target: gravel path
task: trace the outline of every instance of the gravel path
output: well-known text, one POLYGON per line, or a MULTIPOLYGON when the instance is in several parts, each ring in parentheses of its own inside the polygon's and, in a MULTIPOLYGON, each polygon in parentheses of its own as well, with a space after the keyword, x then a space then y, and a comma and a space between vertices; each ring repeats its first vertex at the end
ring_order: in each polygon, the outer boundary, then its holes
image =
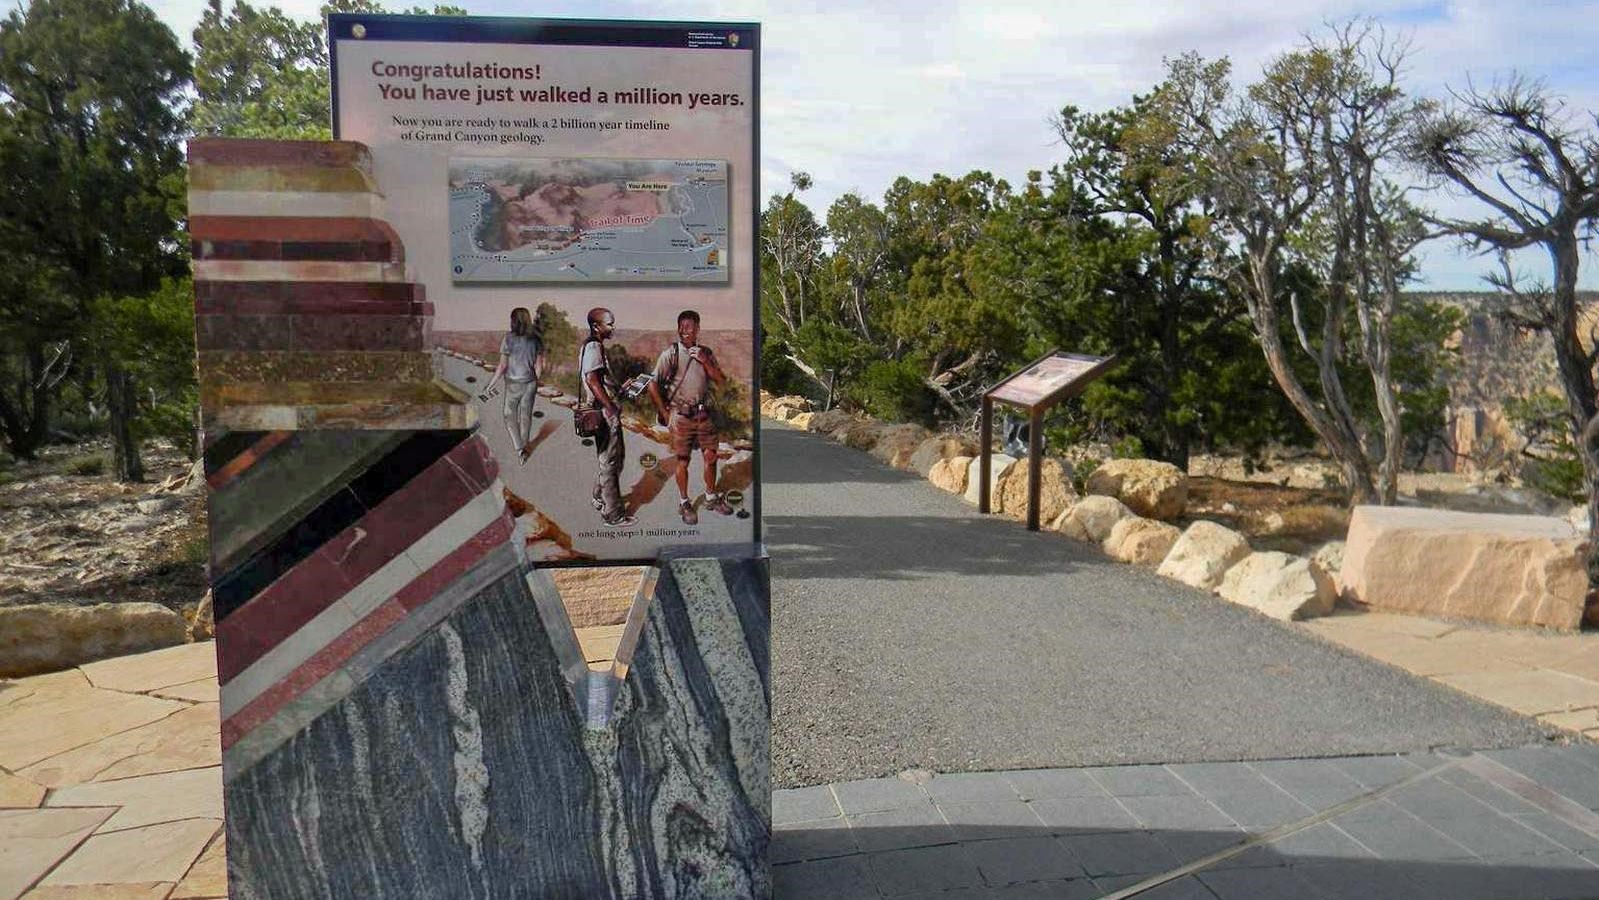
POLYGON ((915 767, 947 772, 1102 765, 1272 759, 1421 751, 1436 747, 1496 748, 1537 743, 1546 733, 1534 722, 1483 704, 1141 569, 1111 562, 1094 548, 1051 533, 1030 534, 1016 521, 980 517, 960 500, 854 450, 768 422, 763 430, 764 511, 773 572, 773 782, 776 789, 880 776, 915 767))

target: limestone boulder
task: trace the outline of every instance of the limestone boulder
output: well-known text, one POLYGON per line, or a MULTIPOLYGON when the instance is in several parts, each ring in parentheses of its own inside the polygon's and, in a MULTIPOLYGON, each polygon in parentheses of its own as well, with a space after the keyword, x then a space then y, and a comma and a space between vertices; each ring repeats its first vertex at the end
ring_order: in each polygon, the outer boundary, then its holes
POLYGON ((922 426, 913 424, 884 425, 870 451, 874 457, 897 469, 910 469, 913 455, 923 443, 931 437, 931 432, 922 426))
POLYGON ((1170 463, 1139 459, 1108 460, 1090 474, 1085 485, 1086 494, 1114 497, 1140 516, 1168 521, 1179 517, 1186 506, 1188 487, 1186 474, 1170 463))
POLYGON ((1361 506, 1353 510, 1338 579, 1346 597, 1384 611, 1563 629, 1577 629, 1583 617, 1587 585, 1584 563, 1586 543, 1563 518, 1472 513, 1416 508, 1361 506))
POLYGON ((942 459, 935 463, 929 473, 928 478, 934 486, 953 494, 965 494, 969 469, 972 460, 968 457, 959 456, 949 459, 942 459))
POLYGON ((1125 563, 1150 567, 1159 566, 1179 539, 1182 533, 1177 527, 1160 521, 1136 516, 1130 516, 1117 520, 1101 547, 1112 558, 1125 563))
POLYGON ((65 669, 95 660, 141 652, 186 643, 187 622, 180 614, 156 603, 132 602, 86 606, 63 604, 40 604, 0 607, 0 677, 16 677, 65 669))
POLYGON ((1339 578, 1345 551, 1345 541, 1329 541, 1318 548, 1311 556, 1312 563, 1317 566, 1331 578, 1336 592, 1341 594, 1342 588, 1339 578))
POLYGON ((935 463, 957 457, 976 457, 979 448, 976 441, 967 436, 958 434, 940 434, 928 438, 913 452, 909 465, 911 470, 928 478, 935 463))
POLYGON ((800 430, 811 430, 811 424, 814 418, 815 414, 810 412, 799 412, 786 421, 790 426, 800 430))
POLYGON ((1117 522, 1135 514, 1115 498, 1106 496, 1086 496, 1074 503, 1059 522, 1058 529, 1061 533, 1074 539, 1096 543, 1101 543, 1108 537, 1117 522))
POLYGON ((1276 619, 1285 621, 1324 616, 1332 611, 1336 598, 1331 579, 1309 559, 1277 551, 1263 551, 1250 554, 1228 569, 1217 592, 1223 599, 1255 610, 1276 619))
MULTIPOLYGON (((1047 458, 1040 463, 1039 521, 1044 524, 1054 521, 1077 500, 1077 493, 1072 483, 1069 470, 1059 460, 1047 458)), ((995 511, 1017 520, 1026 520, 1028 504, 1028 485, 1031 469, 1030 460, 1022 459, 1010 468, 1000 483, 999 504, 995 511)))
POLYGON ((807 426, 808 430, 830 437, 834 432, 857 421, 847 411, 836 409, 827 411, 814 414, 807 426))
POLYGON ((1252 552, 1246 538, 1242 534, 1212 521, 1199 520, 1190 525, 1172 547, 1158 568, 1158 574, 1203 590, 1214 590, 1221 582, 1227 570, 1252 552))
MULTIPOLYGON (((1017 461, 1013 456, 996 453, 991 455, 990 486, 990 502, 992 511, 997 511, 997 505, 1000 501, 999 490, 1006 475, 1017 461)), ((964 499, 972 505, 977 505, 979 501, 981 457, 976 455, 969 464, 964 499)))

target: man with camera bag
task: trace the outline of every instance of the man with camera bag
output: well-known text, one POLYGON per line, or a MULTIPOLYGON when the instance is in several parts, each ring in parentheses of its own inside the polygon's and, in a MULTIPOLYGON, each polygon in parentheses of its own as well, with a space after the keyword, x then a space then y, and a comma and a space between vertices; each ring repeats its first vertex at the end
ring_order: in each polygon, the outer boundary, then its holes
POLYGON ((625 527, 636 523, 636 517, 628 515, 620 492, 619 481, 625 453, 618 388, 606 357, 604 342, 615 332, 615 316, 606 308, 596 307, 587 314, 589 333, 579 352, 580 405, 576 413, 578 433, 582 435, 591 430, 597 454, 596 482, 592 496, 593 504, 607 526, 625 527))

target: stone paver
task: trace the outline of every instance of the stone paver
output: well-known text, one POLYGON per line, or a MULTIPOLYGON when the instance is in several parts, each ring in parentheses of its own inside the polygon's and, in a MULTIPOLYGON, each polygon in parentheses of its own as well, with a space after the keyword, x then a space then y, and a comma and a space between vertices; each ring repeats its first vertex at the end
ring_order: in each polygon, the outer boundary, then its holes
POLYGON ((40 884, 45 887, 162 882, 174 884, 181 880, 221 828, 220 819, 191 819, 93 835, 72 856, 51 871, 40 884))
POLYGON ((19 896, 60 861, 66 857, 115 811, 108 809, 48 809, 44 810, 0 810, 0 897, 9 900, 19 896))
POLYGON ((25 809, 39 807, 44 797, 46 789, 41 785, 20 776, 0 771, 0 809, 25 809))
POLYGON ((180 710, 165 718, 56 755, 23 770, 20 774, 40 784, 54 788, 94 781, 109 781, 137 776, 214 766, 219 756, 219 712, 216 704, 204 704, 180 710))
POLYGON ((1549 634, 1525 628, 1489 628, 1393 614, 1340 610, 1337 614, 1300 624, 1306 629, 1343 646, 1486 701, 1502 706, 1556 727, 1599 739, 1599 633, 1549 634))
POLYGON ((146 693, 182 684, 214 678, 216 670, 215 644, 210 641, 171 647, 139 654, 103 660, 83 665, 81 671, 95 687, 131 693, 146 693))
POLYGON ((218 835, 189 870, 183 880, 169 896, 169 900, 209 900, 227 897, 225 836, 218 835))
POLYGON ((119 807, 117 812, 99 831, 111 831, 197 818, 221 819, 223 811, 221 767, 213 767, 143 776, 112 781, 76 785, 53 791, 46 801, 48 807, 119 807))
POLYGON ((6 736, 0 743, 0 768, 15 772, 54 755, 163 718, 189 706, 182 702, 95 688, 78 669, 0 683, 0 733, 6 736))

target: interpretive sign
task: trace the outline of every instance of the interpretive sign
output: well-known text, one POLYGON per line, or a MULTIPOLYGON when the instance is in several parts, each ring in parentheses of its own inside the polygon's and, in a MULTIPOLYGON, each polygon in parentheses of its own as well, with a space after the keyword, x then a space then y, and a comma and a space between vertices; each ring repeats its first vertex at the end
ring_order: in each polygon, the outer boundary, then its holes
POLYGON ((1079 393, 1109 368, 1116 358, 1070 353, 1054 350, 991 387, 983 396, 980 427, 981 460, 980 465, 979 510, 987 514, 991 508, 992 428, 993 403, 997 401, 1027 409, 1029 416, 1029 470, 1027 528, 1036 532, 1040 526, 1038 513, 1043 446, 1042 417, 1049 408, 1079 393))
POLYGON ((438 377, 474 410, 501 472, 520 535, 532 560, 544 566, 647 562, 667 547, 749 545, 758 541, 760 489, 756 479, 758 26, 749 25, 393 16, 350 13, 329 16, 336 136, 368 146, 390 225, 405 248, 408 273, 434 308, 428 348, 438 377))

